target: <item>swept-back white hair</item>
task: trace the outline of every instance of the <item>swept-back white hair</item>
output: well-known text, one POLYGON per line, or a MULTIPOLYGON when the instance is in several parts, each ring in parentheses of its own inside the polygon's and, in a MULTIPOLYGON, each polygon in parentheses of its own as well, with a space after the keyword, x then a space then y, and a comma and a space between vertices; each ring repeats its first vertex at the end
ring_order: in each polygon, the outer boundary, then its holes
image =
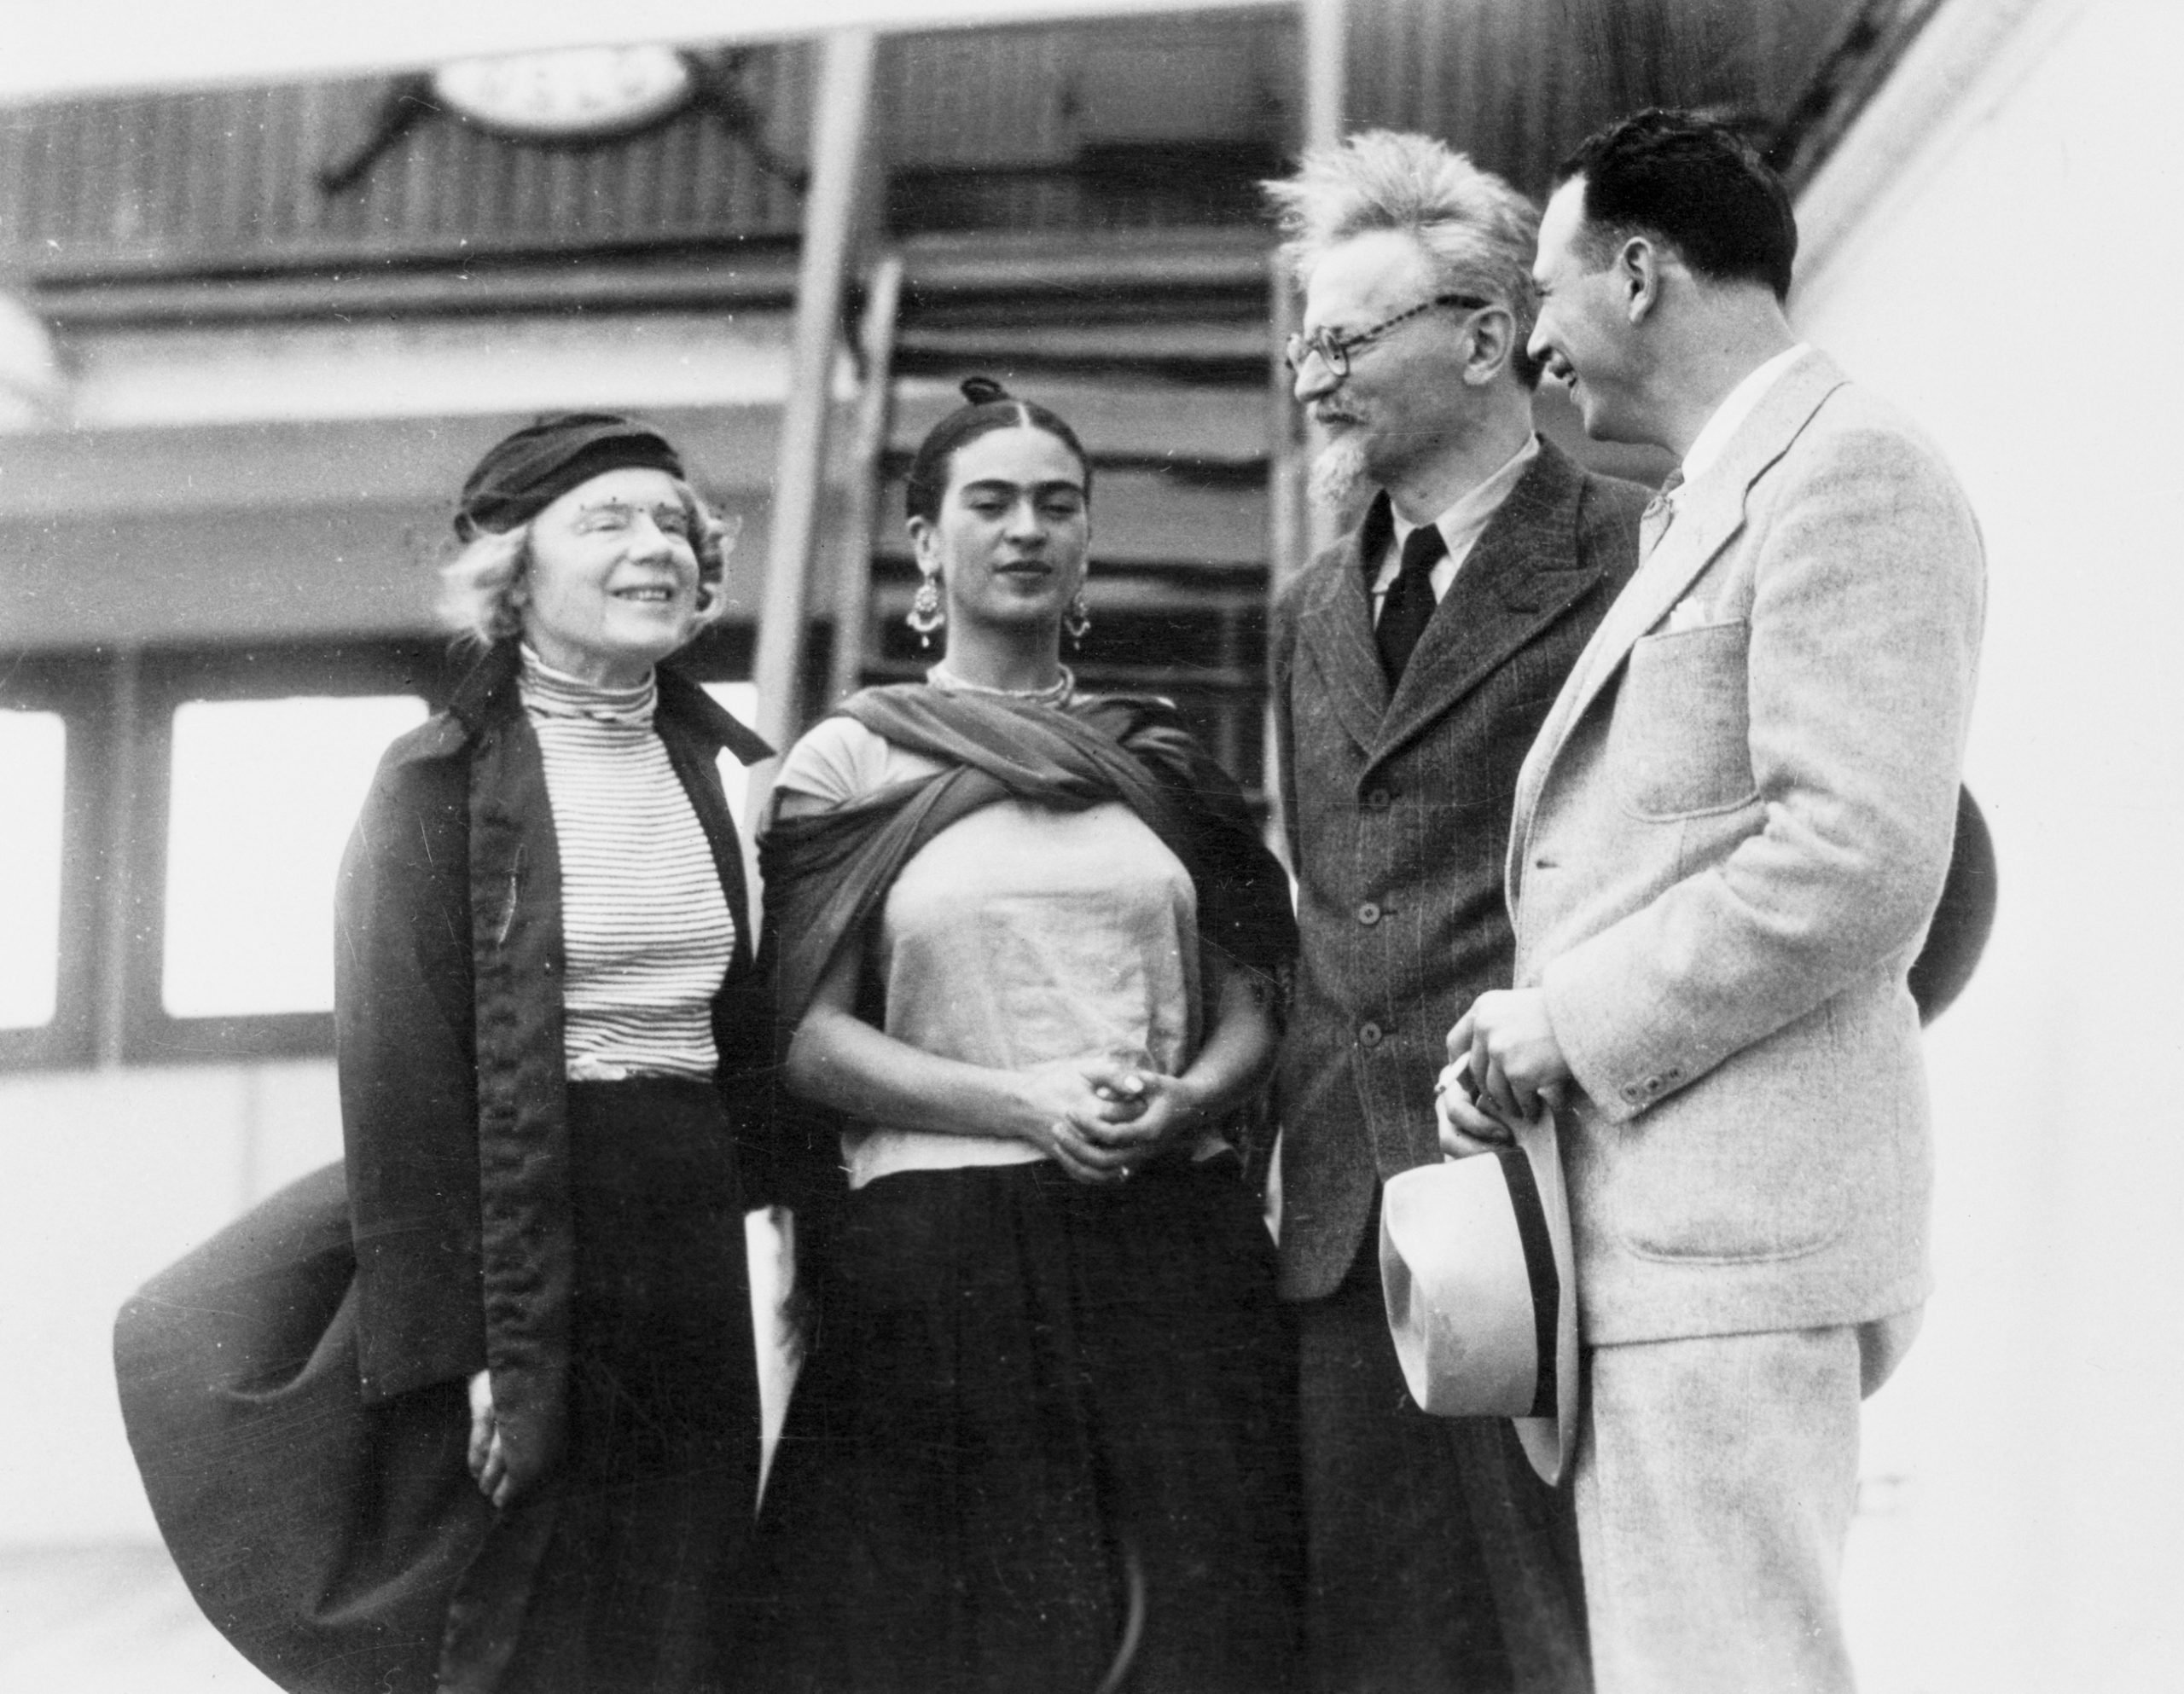
POLYGON ((1508 183, 1431 136, 1375 129, 1354 135, 1337 146, 1308 151, 1292 177, 1262 184, 1284 236, 1283 249, 1302 286, 1327 251, 1353 237, 1383 229, 1410 235, 1434 267, 1436 291, 1478 294, 1507 306, 1514 319, 1518 368, 1528 381, 1534 374, 1523 354, 1536 316, 1537 301, 1531 276, 1539 222, 1538 208, 1508 183))

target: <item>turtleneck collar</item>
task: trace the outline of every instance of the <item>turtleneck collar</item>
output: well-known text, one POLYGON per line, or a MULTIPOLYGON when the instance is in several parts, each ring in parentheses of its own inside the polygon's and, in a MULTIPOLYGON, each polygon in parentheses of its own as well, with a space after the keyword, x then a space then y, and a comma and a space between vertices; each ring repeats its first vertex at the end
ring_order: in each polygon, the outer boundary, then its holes
POLYGON ((548 665, 526 643, 521 647, 520 693, 527 710, 544 717, 583 718, 601 722, 643 727, 652 724, 657 701, 657 677, 650 673, 636 689, 608 689, 548 665))

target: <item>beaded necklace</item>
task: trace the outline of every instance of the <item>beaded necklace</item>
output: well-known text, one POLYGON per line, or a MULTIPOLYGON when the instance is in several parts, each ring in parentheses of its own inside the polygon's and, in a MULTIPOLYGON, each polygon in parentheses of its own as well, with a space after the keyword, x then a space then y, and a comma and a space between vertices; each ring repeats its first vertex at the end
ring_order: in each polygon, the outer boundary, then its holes
POLYGON ((1066 704, 1074 693, 1075 677, 1067 665, 1060 666, 1060 676, 1055 683, 1035 689, 1006 689, 976 683, 959 676, 942 661, 931 666, 926 672, 928 685, 947 691, 988 695, 1056 707, 1066 704))

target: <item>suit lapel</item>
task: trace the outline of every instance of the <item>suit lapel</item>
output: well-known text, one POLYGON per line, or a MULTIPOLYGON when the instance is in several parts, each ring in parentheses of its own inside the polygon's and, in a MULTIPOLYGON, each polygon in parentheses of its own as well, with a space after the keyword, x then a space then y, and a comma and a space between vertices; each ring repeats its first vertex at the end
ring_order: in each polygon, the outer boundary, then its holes
POLYGON ((1600 560, 1578 558, 1576 532, 1580 477, 1573 466, 1552 444, 1542 441, 1540 455, 1489 522, 1433 615, 1400 679, 1373 747, 1376 757, 1391 755, 1454 707, 1596 580, 1605 566, 1600 560))
POLYGON ((1389 704, 1389 692, 1373 631, 1369 599, 1364 577, 1364 560, 1384 547, 1391 526, 1385 496, 1377 496, 1364 521, 1310 567, 1316 574, 1298 612, 1298 638, 1324 683, 1326 697, 1344 728, 1361 749, 1370 751, 1378 740, 1389 704))
POLYGON ((1742 525, 1750 488, 1787 450, 1830 392, 1845 380, 1833 363, 1816 351, 1797 362, 1767 394, 1734 437, 1719 462, 1680 494, 1676 517, 1608 612, 1571 673, 1529 756, 1519 780, 1509 862, 1512 899, 1531 815, 1549 769, 1573 728, 1619 670, 1635 642, 1660 622, 1742 525))
POLYGON ((1571 675, 1578 687, 1571 705, 1571 720, 1580 715, 1638 639, 1665 617, 1697 576, 1742 525, 1744 497, 1749 483, 1709 478, 1682 496, 1674 519, 1604 619, 1571 675))

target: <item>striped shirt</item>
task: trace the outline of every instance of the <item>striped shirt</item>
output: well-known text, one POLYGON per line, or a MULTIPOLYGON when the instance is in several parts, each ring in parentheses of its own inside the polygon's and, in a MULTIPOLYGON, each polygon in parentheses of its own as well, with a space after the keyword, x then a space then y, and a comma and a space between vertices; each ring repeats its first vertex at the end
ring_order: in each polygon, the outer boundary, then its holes
POLYGON ((711 1078, 717 1064, 711 1021, 712 1001, 726 978, 735 934, 711 847, 653 724, 657 689, 650 678, 636 691, 605 690, 546 665, 525 647, 520 694, 541 746, 561 856, 565 962, 565 1065, 570 1080, 612 1080, 640 1073, 711 1078))

